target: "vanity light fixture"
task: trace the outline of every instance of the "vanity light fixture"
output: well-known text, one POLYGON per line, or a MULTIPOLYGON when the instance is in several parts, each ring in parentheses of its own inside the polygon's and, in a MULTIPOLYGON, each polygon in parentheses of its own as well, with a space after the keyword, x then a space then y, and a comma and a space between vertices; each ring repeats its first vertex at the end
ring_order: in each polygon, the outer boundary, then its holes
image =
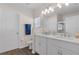
POLYGON ((57 4, 57 7, 61 8, 63 7, 59 4, 57 4))
MULTIPOLYGON (((62 8, 63 7, 63 3, 57 3, 57 4, 53 9, 51 6, 50 6, 42 11, 42 15, 45 15, 51 13, 49 12, 54 12, 55 9, 54 8, 59 7, 57 8, 62 8)), ((64 3, 64 5, 68 6, 70 4, 68 3, 64 3)))

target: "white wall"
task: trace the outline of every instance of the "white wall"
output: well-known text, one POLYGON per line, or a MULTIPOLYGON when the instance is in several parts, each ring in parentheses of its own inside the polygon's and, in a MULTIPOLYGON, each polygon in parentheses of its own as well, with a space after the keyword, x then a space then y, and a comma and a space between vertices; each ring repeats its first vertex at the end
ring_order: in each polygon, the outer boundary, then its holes
POLYGON ((17 7, 15 7, 11 6, 13 7, 9 6, 9 8, 16 10, 19 16, 19 48, 22 48, 28 46, 27 42, 30 41, 28 40, 32 38, 32 35, 29 35, 25 36, 24 29, 24 24, 31 24, 32 25, 32 29, 31 27, 32 30, 31 33, 33 30, 33 16, 31 15, 33 15, 31 10, 26 9, 28 10, 20 8, 23 6, 17 7))
POLYGON ((29 35, 25 36, 24 29, 24 24, 31 24, 32 25, 32 29, 31 27, 32 31, 30 32, 33 32, 33 16, 31 15, 33 15, 32 11, 27 9, 26 11, 26 9, 22 9, 22 6, 18 7, 14 6, 16 7, 11 6, 7 6, 10 8, 16 10, 19 16, 19 48, 22 48, 28 46, 27 42, 29 42, 29 41, 32 37, 32 35, 29 35))
POLYGON ((17 36, 18 28, 17 24, 18 26, 18 16, 16 11, 9 9, 5 7, 1 7, 0 10, 0 53, 3 52, 7 51, 18 48, 18 41, 17 36))
MULTIPOLYGON (((20 41, 18 43, 19 43, 19 48, 22 48, 26 46, 27 39, 29 40, 30 38, 32 38, 32 35, 29 36, 25 36, 25 33, 24 33, 24 24, 32 24, 32 30, 33 30, 33 18, 32 18, 32 13, 30 11, 27 11, 28 13, 24 13, 24 12, 19 11, 19 10, 16 9, 11 7, 3 6, 0 7, 0 19, 2 16, 1 16, 2 10, 1 9, 3 8, 4 9, 3 12, 7 11, 8 10, 12 11, 12 12, 17 14, 17 18, 18 18, 18 25, 19 25, 18 30, 20 32, 16 33, 17 34, 19 33, 18 40, 20 41), (4 10, 6 10, 4 11, 4 10)), ((6 12, 8 16, 8 12, 6 12)), ((8 23, 8 24, 10 24, 8 23)), ((6 22, 6 21, 5 22, 6 22)), ((0 25, 1 26, 1 25, 0 25)), ((3 36, 2 36, 3 37, 3 36)), ((8 41, 9 42, 9 41, 8 41)))
POLYGON ((16 7, 11 6, 7 6, 10 8, 14 10, 18 13, 19 17, 19 48, 22 48, 28 46, 27 42, 29 42, 29 41, 32 37, 32 35, 29 35, 25 36, 24 29, 24 24, 31 24, 32 26, 31 30, 32 29, 31 33, 32 31, 33 33, 33 16, 31 15, 33 15, 32 11, 27 9, 26 11, 26 9, 22 9, 22 6, 18 7, 14 6, 16 7))
POLYGON ((33 30, 33 18, 27 14, 28 15, 20 13, 20 17, 19 26, 19 34, 20 44, 20 48, 26 47, 28 44, 26 43, 30 42, 28 41, 32 39, 32 34, 30 35, 25 35, 24 31, 25 29, 24 28, 24 24, 31 24, 32 26, 31 31, 32 29, 31 33, 33 30))

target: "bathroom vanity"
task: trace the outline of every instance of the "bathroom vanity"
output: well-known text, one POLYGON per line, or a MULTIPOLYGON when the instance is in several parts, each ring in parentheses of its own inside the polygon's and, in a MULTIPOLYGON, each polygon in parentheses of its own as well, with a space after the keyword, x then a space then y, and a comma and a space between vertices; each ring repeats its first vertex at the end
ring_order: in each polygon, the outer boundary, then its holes
POLYGON ((66 37, 62 37, 50 35, 40 34, 36 34, 34 38, 34 40, 33 44, 34 42, 33 46, 34 44, 33 49, 34 47, 33 51, 41 55, 78 55, 79 53, 79 39, 73 38, 75 37, 70 38, 66 37))
POLYGON ((37 31, 34 35, 33 40, 33 52, 32 50, 33 54, 35 52, 41 55, 79 55, 79 12, 78 14, 75 13, 74 15, 74 12, 72 16, 72 14, 62 15, 64 14, 59 15, 61 14, 54 14, 50 16, 43 17, 43 19, 41 19, 41 25, 42 26, 38 27, 43 29, 41 32, 40 30, 38 34, 37 31), (46 32, 51 33, 51 35, 46 33, 46 32), (55 35, 58 33, 59 33, 59 35, 55 35), (75 34, 76 32, 76 36, 75 34), (78 38, 76 38, 77 36, 78 38), (64 34, 61 34, 62 33, 64 34))

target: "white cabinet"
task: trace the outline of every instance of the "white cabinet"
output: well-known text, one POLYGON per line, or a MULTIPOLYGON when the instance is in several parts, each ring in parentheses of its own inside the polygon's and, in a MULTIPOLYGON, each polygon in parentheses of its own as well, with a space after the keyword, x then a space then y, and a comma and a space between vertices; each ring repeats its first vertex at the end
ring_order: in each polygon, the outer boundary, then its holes
POLYGON ((71 47, 70 49, 70 46, 67 46, 65 45, 69 45, 73 46, 75 44, 67 43, 69 42, 59 41, 55 39, 51 39, 50 38, 46 39, 47 41, 47 55, 79 55, 79 54, 76 50, 78 49, 74 50, 76 47, 74 48, 71 47), (61 45, 62 44, 64 45, 61 45))
POLYGON ((79 55, 79 50, 78 52, 79 48, 78 44, 76 44, 69 42, 58 40, 54 38, 49 38, 42 36, 37 36, 39 35, 35 36, 35 50, 33 50, 41 55, 79 55))
POLYGON ((36 36, 35 39, 35 52, 40 53, 40 38, 36 36))
MULTIPOLYGON (((63 53, 62 54, 62 49, 58 46, 53 43, 54 41, 55 40, 48 39, 47 42, 47 55, 62 55, 63 53)), ((57 43, 56 41, 55 43, 57 43)))
POLYGON ((45 55, 46 53, 46 39, 42 37, 38 36, 36 36, 35 39, 35 52, 40 53, 38 54, 45 55))
POLYGON ((65 55, 78 55, 78 53, 68 49, 63 48, 65 49, 62 49, 62 54, 65 55))
POLYGON ((48 41, 47 39, 47 54, 50 55, 57 55, 58 54, 57 50, 58 52, 58 47, 53 44, 52 42, 53 41, 49 39, 48 41))
POLYGON ((45 55, 46 53, 46 38, 44 37, 39 38, 41 39, 40 46, 40 53, 41 55, 45 55))

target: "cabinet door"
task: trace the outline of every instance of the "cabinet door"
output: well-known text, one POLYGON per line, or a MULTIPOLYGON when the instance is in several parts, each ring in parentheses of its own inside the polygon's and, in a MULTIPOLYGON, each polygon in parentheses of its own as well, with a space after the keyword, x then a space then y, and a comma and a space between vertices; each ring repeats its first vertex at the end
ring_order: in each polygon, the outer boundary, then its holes
POLYGON ((68 49, 63 48, 65 49, 62 49, 62 54, 65 55, 78 55, 78 53, 68 49))
POLYGON ((40 55, 40 39, 37 35, 35 38, 35 52, 39 53, 40 55))
POLYGON ((39 38, 41 39, 40 46, 40 54, 42 55, 46 55, 46 38, 44 37, 39 38))
POLYGON ((58 55, 58 47, 51 42, 54 40, 48 39, 47 42, 47 55, 58 55))
POLYGON ((40 54, 42 55, 46 55, 46 38, 42 37, 43 36, 39 37, 41 36, 36 36, 35 39, 35 51, 40 54))

